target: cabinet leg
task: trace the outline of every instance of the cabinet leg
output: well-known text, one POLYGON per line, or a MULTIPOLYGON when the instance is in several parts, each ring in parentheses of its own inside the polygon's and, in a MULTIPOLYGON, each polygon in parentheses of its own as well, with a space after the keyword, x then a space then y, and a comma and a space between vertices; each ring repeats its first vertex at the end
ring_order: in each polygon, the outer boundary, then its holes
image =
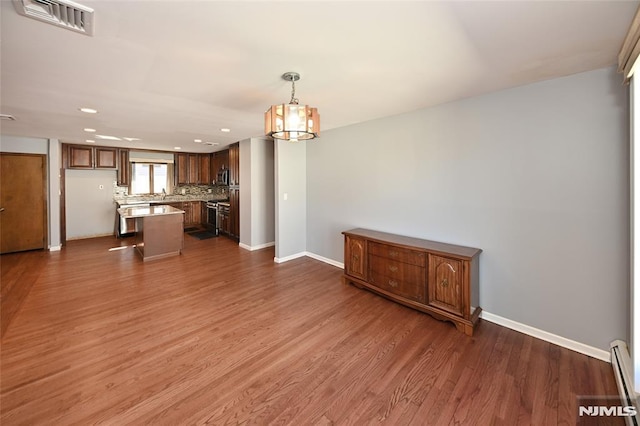
POLYGON ((455 323, 455 324, 458 331, 462 332, 468 336, 472 336, 474 331, 473 326, 464 323, 458 322, 455 323))

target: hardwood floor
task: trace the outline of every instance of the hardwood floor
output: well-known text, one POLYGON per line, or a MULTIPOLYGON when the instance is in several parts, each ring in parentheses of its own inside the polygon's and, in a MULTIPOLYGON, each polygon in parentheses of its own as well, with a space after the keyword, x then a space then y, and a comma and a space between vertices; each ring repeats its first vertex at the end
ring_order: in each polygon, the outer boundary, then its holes
POLYGON ((1 259, 3 281, 17 270, 4 268, 19 262, 35 282, 6 329, 1 346, 1 421, 2 425, 173 424, 342 424, 437 425, 442 424, 501 425, 532 424, 536 425, 577 424, 577 395, 617 395, 611 365, 482 320, 471 338, 457 331, 454 326, 341 282, 342 270, 306 257, 275 265, 273 248, 248 253, 224 237, 200 241, 186 235, 183 256, 143 263, 128 241, 112 238, 72 241, 60 252, 5 255, 1 259))

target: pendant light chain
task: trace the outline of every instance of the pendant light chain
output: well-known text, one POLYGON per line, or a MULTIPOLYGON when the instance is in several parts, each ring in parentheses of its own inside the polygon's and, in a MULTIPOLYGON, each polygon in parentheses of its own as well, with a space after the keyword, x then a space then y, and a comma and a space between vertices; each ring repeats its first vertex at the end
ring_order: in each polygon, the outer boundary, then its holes
POLYGON ((295 99, 295 80, 293 77, 291 80, 292 84, 292 88, 290 104, 293 104, 298 105, 299 101, 296 97, 295 99))

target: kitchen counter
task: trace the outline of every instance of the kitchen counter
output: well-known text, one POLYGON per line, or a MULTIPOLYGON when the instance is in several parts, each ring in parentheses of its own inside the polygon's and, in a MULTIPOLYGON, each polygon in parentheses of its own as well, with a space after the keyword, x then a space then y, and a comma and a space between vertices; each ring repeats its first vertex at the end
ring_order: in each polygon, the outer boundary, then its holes
POLYGON ((117 210, 121 217, 127 219, 135 219, 135 234, 136 248, 142 257, 143 261, 153 260, 170 256, 180 255, 184 245, 184 235, 183 231, 184 211, 168 205, 159 205, 157 206, 144 206, 120 208, 117 210))
POLYGON ((152 206, 138 206, 119 208, 118 211, 121 217, 126 219, 131 218, 138 218, 145 217, 162 215, 179 214, 184 214, 184 211, 168 205, 156 205, 152 206))

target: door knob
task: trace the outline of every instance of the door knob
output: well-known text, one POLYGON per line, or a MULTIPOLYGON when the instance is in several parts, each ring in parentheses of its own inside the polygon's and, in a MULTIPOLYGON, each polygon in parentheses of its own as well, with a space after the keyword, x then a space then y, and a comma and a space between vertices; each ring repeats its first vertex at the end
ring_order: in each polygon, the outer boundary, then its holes
POLYGON ((0 212, 3 212, 5 209, 6 208, 0 208, 0 212))

